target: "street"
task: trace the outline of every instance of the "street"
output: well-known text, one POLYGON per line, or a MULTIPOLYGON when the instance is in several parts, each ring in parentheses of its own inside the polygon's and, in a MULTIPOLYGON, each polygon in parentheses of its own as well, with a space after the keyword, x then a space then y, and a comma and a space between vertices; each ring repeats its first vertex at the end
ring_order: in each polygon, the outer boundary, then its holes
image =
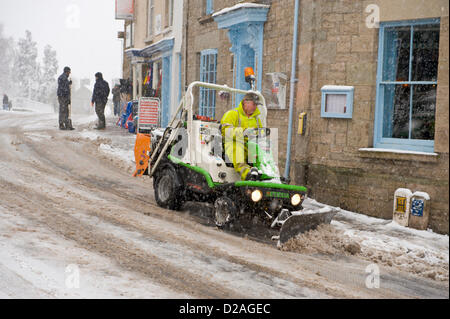
POLYGON ((95 117, 73 117, 75 131, 58 131, 56 114, 0 111, 0 298, 344 298, 448 298, 448 235, 447 240, 447 280, 434 280, 397 268, 380 265, 379 287, 367 287, 369 261, 356 256, 290 252, 277 249, 275 244, 225 232, 199 221, 198 212, 206 207, 192 205, 180 212, 168 211, 157 206, 154 198, 152 181, 147 177, 138 179, 131 176, 134 169, 134 135, 116 126, 114 118, 108 118, 106 131, 92 133, 95 117))

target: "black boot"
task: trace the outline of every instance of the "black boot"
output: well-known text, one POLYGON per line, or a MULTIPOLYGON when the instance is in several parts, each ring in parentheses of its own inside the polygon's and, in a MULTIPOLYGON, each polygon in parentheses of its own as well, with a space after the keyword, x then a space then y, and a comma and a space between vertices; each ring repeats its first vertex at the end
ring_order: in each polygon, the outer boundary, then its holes
POLYGON ((66 130, 75 130, 72 125, 72 122, 70 118, 66 123, 66 130))
POLYGON ((99 122, 95 128, 97 130, 101 130, 105 129, 106 125, 104 122, 99 122))
POLYGON ((59 129, 62 130, 66 130, 65 124, 62 122, 60 123, 59 124, 59 129))

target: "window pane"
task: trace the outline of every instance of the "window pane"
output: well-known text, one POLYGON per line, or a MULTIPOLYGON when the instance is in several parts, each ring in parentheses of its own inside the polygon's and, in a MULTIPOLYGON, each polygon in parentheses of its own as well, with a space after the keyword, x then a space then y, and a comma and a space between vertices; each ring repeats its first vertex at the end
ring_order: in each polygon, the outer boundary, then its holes
POLYGON ((334 113, 345 114, 346 112, 347 96, 346 94, 326 94, 325 111, 325 112, 334 113))
MULTIPOLYGON (((200 81, 210 83, 216 83, 216 70, 217 54, 203 54, 201 61, 201 68, 200 81)), ((207 116, 214 116, 215 102, 215 91, 207 88, 200 88, 200 114, 207 116)))
POLYGON ((437 81, 439 50, 439 40, 440 30, 439 24, 435 24, 431 25, 426 25, 414 26, 413 45, 413 52, 412 75, 414 81, 437 81))
POLYGON ((413 88, 413 102, 412 125, 412 139, 430 140, 434 140, 435 126, 436 93, 436 85, 415 85, 413 88))
POLYGON ((409 139, 409 128, 410 106, 410 85, 384 85, 384 103, 383 126, 383 137, 388 138, 394 138, 409 139))
POLYGON ((411 27, 406 27, 386 28, 384 38, 384 42, 383 77, 383 81, 409 81, 409 73, 410 51, 411 27))

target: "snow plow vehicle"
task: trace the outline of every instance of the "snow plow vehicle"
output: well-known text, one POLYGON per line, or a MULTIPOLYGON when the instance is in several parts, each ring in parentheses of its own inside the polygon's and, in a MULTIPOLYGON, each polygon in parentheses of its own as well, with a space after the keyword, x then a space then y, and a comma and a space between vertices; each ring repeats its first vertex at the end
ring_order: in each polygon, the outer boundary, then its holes
POLYGON ((201 82, 193 82, 189 86, 176 111, 172 120, 164 130, 158 129, 150 131, 148 135, 138 135, 135 150, 137 170, 134 176, 139 176, 145 174, 153 178, 155 199, 160 207, 178 211, 186 201, 213 203, 213 220, 218 228, 228 229, 245 220, 249 221, 248 225, 259 224, 276 231, 272 239, 277 240, 279 245, 302 233, 315 228, 322 223, 330 223, 337 211, 333 209, 327 210, 317 208, 303 209, 302 205, 307 195, 307 189, 302 186, 290 185, 280 174, 272 153, 271 130, 266 127, 267 111, 264 96, 257 90, 246 91, 219 85, 201 82), (200 88, 244 95, 250 91, 259 97, 260 118, 263 124, 262 128, 248 129, 244 132, 248 146, 248 155, 252 166, 257 168, 261 178, 256 181, 243 181, 224 152, 224 139, 220 122, 203 116, 194 115, 194 88, 200 88), (145 145, 150 137, 151 146, 145 145))

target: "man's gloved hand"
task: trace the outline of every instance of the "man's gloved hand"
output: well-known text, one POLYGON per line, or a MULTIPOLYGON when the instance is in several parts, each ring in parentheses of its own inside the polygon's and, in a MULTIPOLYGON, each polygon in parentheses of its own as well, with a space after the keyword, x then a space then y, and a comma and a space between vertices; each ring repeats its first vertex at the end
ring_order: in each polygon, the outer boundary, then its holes
POLYGON ((245 136, 250 137, 254 136, 258 136, 259 132, 260 131, 256 128, 246 128, 248 129, 244 130, 243 134, 245 134, 245 136))
POLYGON ((246 177, 246 181, 256 181, 260 180, 260 174, 257 168, 256 167, 252 167, 248 173, 246 177))

